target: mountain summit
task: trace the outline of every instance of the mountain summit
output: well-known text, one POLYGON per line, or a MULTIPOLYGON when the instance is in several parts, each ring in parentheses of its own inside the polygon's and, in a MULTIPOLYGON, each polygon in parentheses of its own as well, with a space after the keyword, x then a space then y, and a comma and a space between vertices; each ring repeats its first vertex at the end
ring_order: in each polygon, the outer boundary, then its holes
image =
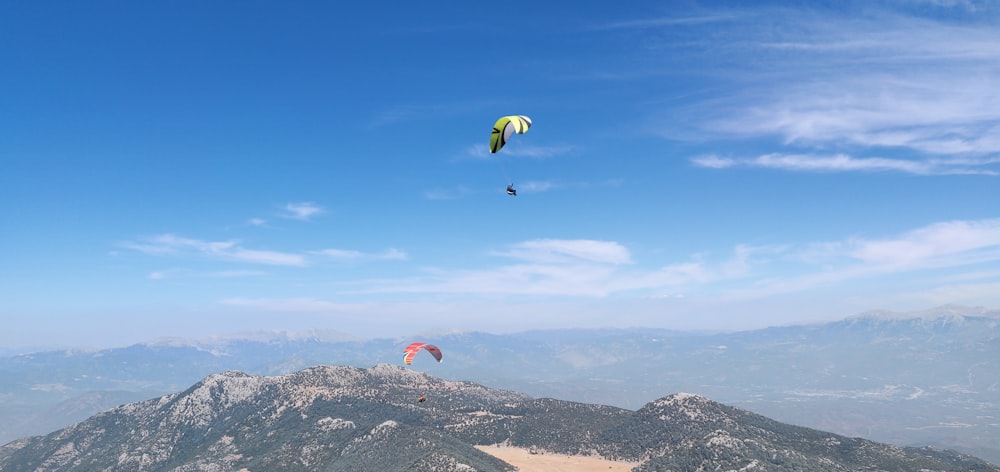
POLYGON ((252 376, 235 371, 212 375, 180 393, 115 408, 51 434, 19 440, 0 448, 0 471, 74 471, 95 470, 150 471, 283 470, 322 471, 512 471, 514 467, 472 446, 500 444, 545 453, 594 456, 638 463, 636 471, 694 470, 707 467, 720 470, 827 471, 868 470, 1000 471, 985 462, 948 451, 896 447, 784 424, 692 394, 676 394, 653 401, 636 411, 606 406, 535 398, 515 392, 488 388, 469 382, 447 381, 397 366, 379 365, 368 369, 322 366, 280 376, 252 376))

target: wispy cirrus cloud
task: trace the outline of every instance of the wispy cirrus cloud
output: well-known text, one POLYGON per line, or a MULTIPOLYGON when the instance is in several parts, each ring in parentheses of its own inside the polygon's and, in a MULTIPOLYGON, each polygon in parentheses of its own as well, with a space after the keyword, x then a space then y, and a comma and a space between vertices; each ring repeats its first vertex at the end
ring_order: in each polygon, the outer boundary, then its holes
POLYGON ((1000 80, 992 78, 992 74, 1000 71, 1000 66, 994 71, 969 72, 970 76, 956 77, 923 73, 903 80, 884 76, 837 79, 830 83, 792 85, 766 103, 750 104, 726 117, 717 119, 706 125, 734 136, 778 136, 788 145, 806 146, 845 143, 869 147, 908 149, 929 155, 982 155, 1000 152, 1000 87, 1000 80))
POLYGON ((577 146, 567 145, 553 145, 545 146, 509 143, 503 147, 499 153, 490 153, 488 144, 478 144, 467 146, 462 157, 481 159, 489 159, 508 158, 512 157, 523 158, 545 159, 569 154, 580 151, 577 146))
POLYGON ((171 234, 162 234, 136 241, 127 241, 119 244, 123 247, 147 254, 165 256, 193 255, 229 261, 258 264, 286 266, 304 266, 308 264, 307 258, 299 254, 275 251, 250 249, 244 248, 235 240, 221 241, 208 241, 181 237, 171 234))
POLYGON ((380 252, 374 253, 367 253, 355 250, 337 249, 332 248, 316 251, 316 254, 329 258, 339 260, 407 260, 409 256, 406 252, 396 248, 389 248, 380 252))
POLYGON ((975 221, 958 221, 940 222, 910 231, 894 238, 866 240, 850 240, 844 245, 846 255, 867 265, 885 270, 914 269, 960 265, 968 265, 994 261, 1000 259, 1000 218, 975 221))
MULTIPOLYGON (((299 253, 251 249, 244 248, 238 240, 210 241, 182 237, 171 234, 162 234, 138 240, 121 242, 118 246, 150 255, 177 257, 198 257, 230 262, 235 262, 268 265, 304 267, 316 262, 321 258, 346 261, 395 261, 406 260, 410 257, 406 251, 391 247, 381 251, 368 253, 349 249, 330 248, 299 253)), ((152 279, 161 279, 180 274, 191 276, 225 278, 262 275, 259 271, 236 270, 194 271, 186 269, 170 269, 150 273, 148 277, 152 279)))
MULTIPOLYGON (((892 171, 923 175, 970 174, 997 175, 1000 170, 995 158, 1000 152, 1000 29, 985 18, 922 17, 917 10, 902 2, 882 5, 863 17, 847 11, 777 8, 769 16, 765 10, 731 17, 734 25, 710 43, 698 42, 698 25, 666 35, 663 40, 648 34, 646 40, 686 44, 693 53, 710 46, 713 58, 737 64, 741 73, 707 77, 713 87, 728 83, 730 91, 668 108, 653 127, 666 138, 730 143, 776 141, 773 150, 750 160, 700 156, 694 163, 707 168, 771 167, 797 171, 892 171), (793 21, 797 28, 774 28, 793 21), (662 119, 669 120, 670 126, 662 126, 662 119)), ((939 7, 965 9, 974 3, 953 2, 939 7)))
POLYGON ((262 276, 266 274, 265 272, 252 270, 231 270, 207 271, 196 271, 188 269, 181 269, 168 269, 155 271, 148 274, 147 278, 153 280, 162 280, 170 278, 237 278, 262 276))
POLYGON ((996 278, 996 273, 981 271, 980 266, 1000 262, 1000 219, 938 222, 893 236, 880 238, 849 237, 842 240, 821 242, 792 246, 777 258, 794 264, 786 273, 759 274, 759 279, 752 287, 736 289, 732 294, 740 297, 759 298, 777 294, 798 292, 876 277, 896 276, 921 278, 931 286, 947 285, 958 287, 955 281, 966 278, 966 274, 976 274, 969 279, 996 278))
POLYGON ((999 167, 1000 157, 981 158, 929 159, 917 161, 904 159, 869 157, 863 158, 853 157, 845 154, 827 155, 788 154, 773 153, 745 159, 720 157, 713 155, 692 158, 691 162, 696 166, 715 169, 723 169, 739 167, 753 167, 799 171, 826 172, 898 172, 919 175, 967 175, 971 174, 990 175, 1000 175, 1000 169, 995 170, 990 166, 999 167))
POLYGON ((990 0, 911 0, 917 4, 926 4, 945 9, 957 9, 975 13, 987 10, 995 10, 1000 9, 1000 5, 990 0))
POLYGON ((631 263, 631 257, 628 250, 618 243, 609 241, 540 239, 513 244, 508 250, 494 253, 498 255, 519 259, 537 263, 542 262, 569 262, 574 260, 608 264, 626 264, 631 263))
POLYGON ((739 16, 735 14, 719 14, 699 16, 671 17, 662 17, 620 21, 605 23, 593 26, 589 29, 597 31, 608 30, 631 30, 690 25, 696 25, 726 21, 730 21, 735 19, 739 16))
POLYGON ((668 286, 678 286, 696 280, 708 280, 714 277, 701 261, 693 261, 674 264, 647 271, 627 269, 633 263, 631 253, 622 245, 612 241, 541 239, 516 243, 503 250, 493 251, 492 255, 517 262, 481 270, 429 268, 423 276, 408 278, 361 281, 349 292, 357 294, 387 293, 448 294, 474 295, 507 294, 538 296, 569 296, 602 297, 618 293, 656 289, 668 286))

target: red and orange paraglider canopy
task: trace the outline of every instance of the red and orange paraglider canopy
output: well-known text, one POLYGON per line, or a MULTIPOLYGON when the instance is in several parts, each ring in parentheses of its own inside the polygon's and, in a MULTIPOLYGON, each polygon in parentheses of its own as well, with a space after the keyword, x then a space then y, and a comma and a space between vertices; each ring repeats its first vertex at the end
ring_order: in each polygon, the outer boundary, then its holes
POLYGON ((428 351, 439 363, 442 359, 442 351, 436 346, 420 342, 415 342, 404 348, 404 358, 403 360, 406 365, 411 365, 414 357, 421 349, 428 351))

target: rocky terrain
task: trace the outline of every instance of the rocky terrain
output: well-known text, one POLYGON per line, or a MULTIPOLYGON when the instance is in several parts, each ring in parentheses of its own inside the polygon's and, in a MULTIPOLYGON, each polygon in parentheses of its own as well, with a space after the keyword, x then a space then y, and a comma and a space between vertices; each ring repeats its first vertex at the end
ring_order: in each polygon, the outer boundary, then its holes
POLYGON ((253 376, 233 371, 209 376, 183 392, 118 407, 51 434, 18 440, 0 448, 0 471, 217 471, 240 470, 364 471, 511 471, 513 466, 477 449, 475 445, 504 445, 544 453, 594 457, 636 463, 635 471, 699 470, 826 471, 869 470, 1000 471, 998 467, 962 454, 927 448, 904 448, 788 425, 693 394, 675 394, 650 402, 638 410, 531 397, 521 393, 487 388, 471 382, 448 381, 402 367, 380 365, 367 369, 348 367, 314 367, 282 376, 253 376))

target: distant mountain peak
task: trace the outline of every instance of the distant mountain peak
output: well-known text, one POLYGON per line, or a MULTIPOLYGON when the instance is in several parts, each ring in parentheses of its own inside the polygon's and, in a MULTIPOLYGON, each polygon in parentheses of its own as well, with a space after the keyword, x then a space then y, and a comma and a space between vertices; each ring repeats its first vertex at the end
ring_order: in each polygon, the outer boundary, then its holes
POLYGON ((678 392, 678 393, 664 397, 660 401, 679 402, 683 403, 686 402, 691 402, 702 403, 710 401, 709 399, 703 396, 697 394, 682 392, 678 392))
POLYGON ((954 321, 958 321, 971 316, 977 317, 1000 318, 1000 309, 992 309, 980 306, 972 307, 953 304, 948 304, 929 309, 904 312, 899 312, 887 310, 871 310, 846 318, 847 321, 863 320, 861 319, 887 321, 914 320, 932 321, 944 318, 954 321))
POLYGON ((652 402, 646 406, 660 408, 695 408, 712 402, 704 396, 688 393, 680 392, 675 394, 666 396, 652 402))
POLYGON ((701 395, 681 392, 658 399, 649 403, 639 411, 645 410, 648 414, 658 415, 661 420, 668 421, 687 421, 704 422, 712 420, 720 416, 719 414, 721 405, 701 395))

